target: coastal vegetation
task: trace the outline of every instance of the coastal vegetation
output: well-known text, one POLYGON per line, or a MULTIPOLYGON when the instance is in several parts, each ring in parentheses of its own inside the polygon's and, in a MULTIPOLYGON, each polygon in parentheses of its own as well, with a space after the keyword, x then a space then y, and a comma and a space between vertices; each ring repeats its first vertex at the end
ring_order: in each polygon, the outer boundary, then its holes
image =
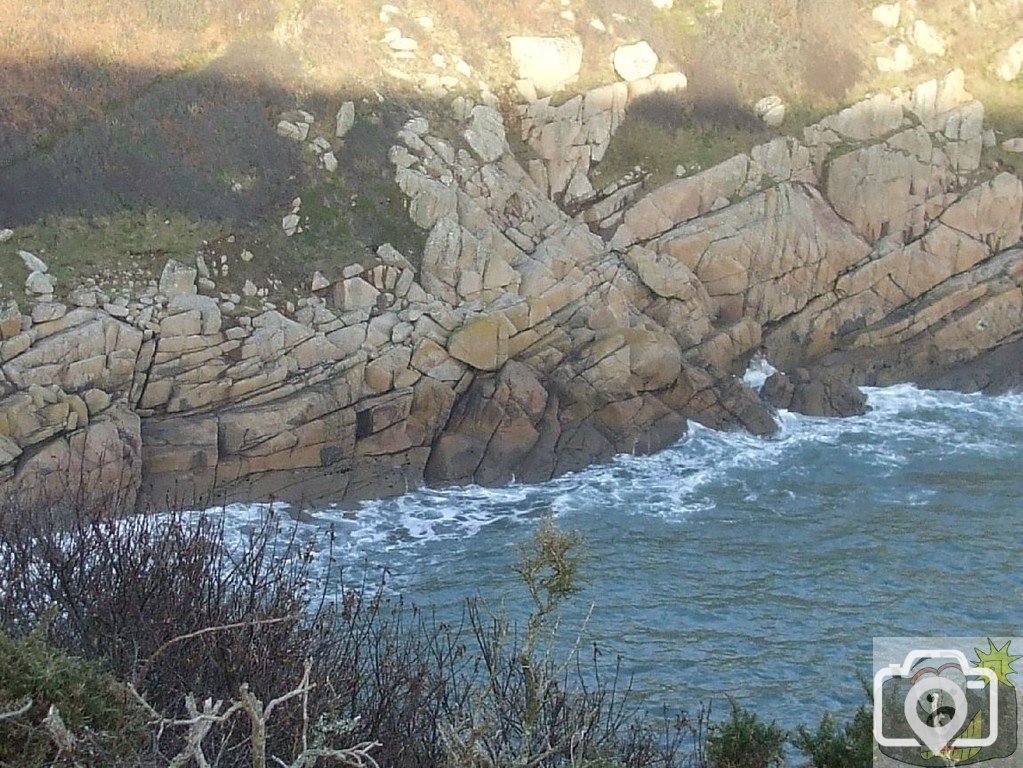
POLYGON ((581 628, 571 630, 560 622, 563 608, 585 576, 584 541, 544 518, 523 548, 515 573, 530 608, 521 618, 475 594, 467 599, 460 623, 442 622, 429 609, 410 605, 390 589, 384 576, 348 583, 333 551, 331 531, 312 537, 279 510, 244 532, 230 532, 221 513, 174 513, 118 519, 96 513, 15 515, 6 511, 0 525, 0 765, 24 768, 51 766, 125 767, 132 766, 383 766, 637 768, 775 768, 791 761, 823 768, 856 768, 870 764, 869 718, 863 708, 848 725, 826 717, 816 729, 788 734, 771 720, 729 701, 721 718, 710 702, 650 716, 631 695, 625 658, 608 662, 581 628))

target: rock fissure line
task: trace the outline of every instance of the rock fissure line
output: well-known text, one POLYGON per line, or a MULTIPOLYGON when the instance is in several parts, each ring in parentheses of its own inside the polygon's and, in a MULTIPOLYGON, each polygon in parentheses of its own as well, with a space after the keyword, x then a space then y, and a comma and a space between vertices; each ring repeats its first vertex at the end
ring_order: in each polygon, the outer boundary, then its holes
MULTIPOLYGON (((115 497, 143 509, 178 502, 277 498, 350 502, 429 484, 537 482, 617 454, 657 451, 684 435, 687 421, 769 435, 775 428, 771 404, 812 413, 848 414, 865 407, 852 386, 910 381, 990 391, 1023 385, 1023 359, 1014 354, 1023 326, 1023 182, 1008 173, 989 175, 980 163, 984 112, 955 73, 896 97, 873 97, 805 129, 803 140, 779 138, 710 168, 647 191, 632 176, 596 191, 588 178, 630 105, 630 88, 608 86, 556 107, 541 99, 520 107, 517 121, 460 97, 458 136, 433 136, 427 119, 412 117, 389 154, 412 221, 427 233, 420 269, 386 243, 377 250, 378 263, 315 279, 314 291, 286 312, 274 308, 241 320, 198 289, 196 267, 168 261, 151 313, 94 309, 83 291, 72 310, 41 293, 31 319, 10 308, 0 313, 0 481, 8 495, 34 499, 59 498, 74 484, 94 500, 115 497), (788 375, 772 379, 762 398, 737 378, 758 351, 788 375), (515 124, 536 157, 521 162, 510 150, 505 126, 515 124)), ((659 75, 652 89, 678 87, 678 79, 659 75)))

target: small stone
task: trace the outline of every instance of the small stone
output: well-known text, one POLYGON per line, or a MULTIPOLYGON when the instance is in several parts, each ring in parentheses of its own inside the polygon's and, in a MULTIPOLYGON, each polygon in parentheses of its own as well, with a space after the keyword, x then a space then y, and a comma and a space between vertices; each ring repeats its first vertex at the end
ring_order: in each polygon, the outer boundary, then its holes
POLYGON ((240 257, 244 263, 250 262, 254 257, 253 253, 246 249, 241 251, 240 257))
POLYGON ((947 47, 944 39, 936 30, 921 19, 917 19, 914 23, 912 30, 912 36, 914 44, 928 55, 940 58, 945 55, 947 47))
POLYGON ((684 177, 687 173, 687 168, 683 165, 680 164, 676 166, 674 173, 676 177, 684 177))
POLYGON ((255 285, 252 281, 247 279, 244 284, 242 292, 245 297, 252 297, 256 295, 258 291, 257 287, 255 285))
POLYGON ((90 290, 83 288, 76 288, 69 293, 68 300, 72 305, 85 308, 93 308, 97 306, 97 299, 95 291, 90 290))
POLYGON ((323 275, 321 271, 317 270, 314 274, 312 279, 311 286, 311 291, 318 291, 330 286, 330 281, 323 275))
POLYGON ((282 227, 286 236, 291 237, 299 231, 300 217, 297 213, 292 213, 282 218, 282 227))
POLYGON ((86 390, 82 396, 90 415, 97 413, 106 409, 111 404, 111 396, 107 393, 99 389, 94 388, 86 390))
POLYGON ((876 57, 876 64, 879 71, 883 73, 899 73, 904 72, 912 68, 915 62, 913 57, 907 45, 900 43, 895 48, 890 57, 876 57))
POLYGON ((999 78, 1005 81, 1011 81, 1018 77, 1023 69, 1023 38, 1020 38, 1007 49, 998 55, 994 63, 994 69, 999 78))
POLYGON ((18 255, 22 260, 26 268, 30 271, 48 272, 48 266, 39 258, 30 252, 22 250, 18 250, 18 255))
POLYGON ((1003 141, 1001 147, 1003 150, 1011 153, 1023 153, 1023 137, 1019 138, 1015 138, 1003 141))
POLYGON ((346 101, 341 106, 336 114, 335 123, 335 135, 339 138, 343 138, 351 129, 354 125, 355 119, 355 106, 353 101, 346 101))
POLYGON ((169 297, 182 293, 189 294, 196 293, 195 281, 198 271, 196 267, 189 266, 172 258, 166 264, 161 274, 159 282, 159 289, 162 294, 169 297))
POLYGON ((276 131, 280 136, 301 142, 307 139, 310 125, 306 123, 294 123, 286 120, 282 120, 277 124, 276 131))
POLYGON ((401 37, 391 41, 388 44, 392 51, 399 52, 413 52, 418 49, 418 42, 411 38, 401 37))
POLYGON ((887 28, 894 28, 898 25, 901 13, 901 5, 897 2, 877 5, 872 11, 872 18, 878 23, 887 28))
POLYGON ((471 77, 473 71, 471 66, 463 59, 458 59, 454 64, 454 68, 457 73, 467 78, 471 77))
POLYGON ((589 23, 589 26, 596 31, 600 33, 606 33, 607 31, 606 26, 602 20, 598 18, 592 18, 589 23))
POLYGON ((102 308, 111 316, 117 318, 126 318, 130 312, 127 307, 111 303, 107 303, 102 308))
POLYGON ((12 239, 14 235, 14 230, 7 228, 3 228, 5 229, 0 229, 0 243, 5 243, 12 239))
POLYGON ((7 340, 12 338, 22 332, 22 316, 19 308, 16 302, 12 300, 6 303, 3 307, 0 307, 0 339, 7 340))
POLYGON ((361 264, 356 263, 345 266, 342 271, 342 277, 345 279, 360 275, 364 270, 361 264))
POLYGON ((28 292, 36 294, 52 294, 54 290, 54 286, 49 276, 42 272, 38 271, 32 271, 26 279, 25 286, 28 292))
POLYGON ((332 173, 336 171, 338 167, 338 161, 333 151, 324 153, 321 159, 324 167, 327 171, 332 173))
POLYGON ((200 277, 197 281, 198 287, 204 291, 208 292, 212 292, 216 290, 216 285, 214 281, 208 278, 204 277, 200 277))
POLYGON ((429 16, 420 16, 415 19, 417 24, 424 29, 433 29, 434 25, 434 20, 429 16))

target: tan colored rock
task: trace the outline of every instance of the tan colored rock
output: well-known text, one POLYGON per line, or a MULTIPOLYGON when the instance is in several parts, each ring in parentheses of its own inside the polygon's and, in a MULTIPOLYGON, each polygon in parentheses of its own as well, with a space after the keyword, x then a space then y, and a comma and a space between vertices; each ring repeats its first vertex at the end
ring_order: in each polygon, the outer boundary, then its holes
POLYGON ((507 359, 507 343, 509 335, 507 327, 497 316, 485 316, 470 321, 452 333, 448 343, 448 353, 454 358, 482 371, 494 371, 501 367, 507 359))
POLYGON ((473 108, 470 118, 470 124, 463 134, 472 149, 480 158, 484 162, 492 162, 497 159, 508 150, 503 119, 497 110, 481 105, 473 108))
POLYGON ((943 36, 934 28, 921 19, 916 19, 912 28, 912 39, 915 45, 928 55, 939 58, 944 57, 947 49, 947 45, 943 36))
POLYGON ((877 22, 886 28, 893 29, 898 26, 901 13, 901 6, 899 2, 893 3, 883 3, 874 7, 872 11, 872 18, 877 22))
POLYGON ((334 284, 334 302, 342 311, 367 310, 375 306, 380 291, 361 277, 353 277, 334 284))
POLYGON ((0 310, 0 339, 7 340, 11 339, 21 333, 22 329, 22 316, 17 303, 12 300, 7 302, 0 310))
POLYGON ((995 72, 1003 81, 1011 81, 1016 79, 1023 70, 1023 38, 1020 38, 1007 49, 998 55, 994 63, 995 72))

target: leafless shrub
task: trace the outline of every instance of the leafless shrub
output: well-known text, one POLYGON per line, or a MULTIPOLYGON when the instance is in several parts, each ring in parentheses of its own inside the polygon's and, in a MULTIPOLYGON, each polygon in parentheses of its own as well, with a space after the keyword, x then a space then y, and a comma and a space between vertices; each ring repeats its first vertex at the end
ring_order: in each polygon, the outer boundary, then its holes
POLYGON ((518 571, 534 604, 530 619, 521 631, 480 599, 470 600, 460 622, 444 622, 367 581, 345 587, 328 530, 312 539, 273 510, 238 543, 227 540, 224 514, 171 514, 116 519, 103 512, 16 512, 0 511, 0 628, 16 637, 36 629, 55 647, 104 663, 143 702, 152 727, 142 764, 153 766, 217 765, 226 768, 274 765, 309 768, 329 759, 386 767, 514 765, 553 766, 613 765, 631 768, 683 766, 692 757, 683 745, 694 732, 690 721, 647 721, 637 716, 618 665, 606 669, 597 651, 584 655, 582 633, 566 645, 559 637, 558 609, 574 590, 576 540, 550 527, 542 527, 518 571), (326 561, 332 573, 316 571, 326 561))

